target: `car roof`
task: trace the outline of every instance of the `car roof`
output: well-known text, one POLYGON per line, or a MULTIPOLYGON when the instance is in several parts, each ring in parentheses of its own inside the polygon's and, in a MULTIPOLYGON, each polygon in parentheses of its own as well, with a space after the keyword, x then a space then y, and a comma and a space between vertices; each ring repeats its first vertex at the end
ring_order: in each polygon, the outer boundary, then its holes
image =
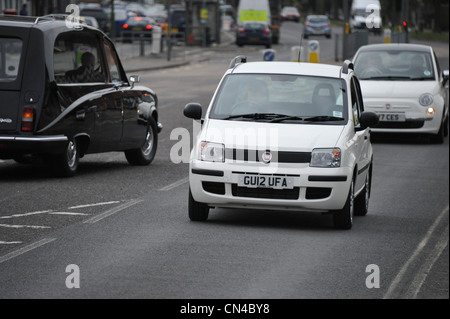
POLYGON ((342 68, 341 66, 317 63, 291 62, 276 61, 274 62, 252 62, 236 64, 236 67, 228 71, 234 74, 275 74, 298 75, 314 76, 336 78, 341 78, 341 72, 342 68))
POLYGON ((360 47, 359 51, 370 51, 389 50, 394 51, 392 50, 405 51, 414 51, 425 52, 429 52, 433 49, 430 46, 426 45, 417 44, 403 43, 391 43, 389 44, 371 44, 360 47))

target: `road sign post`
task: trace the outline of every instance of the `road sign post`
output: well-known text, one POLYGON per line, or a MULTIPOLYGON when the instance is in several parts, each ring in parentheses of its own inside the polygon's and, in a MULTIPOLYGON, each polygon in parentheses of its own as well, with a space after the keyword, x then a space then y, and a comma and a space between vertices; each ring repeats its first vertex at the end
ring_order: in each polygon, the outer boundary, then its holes
POLYGON ((308 50, 309 62, 312 63, 320 63, 320 49, 319 42, 316 40, 310 40, 308 44, 308 50))

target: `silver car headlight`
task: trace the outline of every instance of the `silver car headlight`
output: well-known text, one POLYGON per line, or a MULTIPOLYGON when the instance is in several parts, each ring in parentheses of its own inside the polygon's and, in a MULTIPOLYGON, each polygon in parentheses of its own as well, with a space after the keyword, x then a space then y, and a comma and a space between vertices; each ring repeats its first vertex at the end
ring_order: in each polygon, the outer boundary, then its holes
POLYGON ((311 156, 310 167, 322 167, 329 168, 340 167, 341 163, 341 152, 340 148, 329 148, 325 149, 313 149, 311 156))
POLYGON ((422 94, 419 98, 419 102, 421 106, 427 107, 432 105, 434 101, 433 95, 429 93, 424 93, 426 94, 422 94))
POLYGON ((225 147, 223 144, 208 142, 203 141, 200 145, 200 160, 202 161, 215 162, 224 162, 225 160, 225 147))

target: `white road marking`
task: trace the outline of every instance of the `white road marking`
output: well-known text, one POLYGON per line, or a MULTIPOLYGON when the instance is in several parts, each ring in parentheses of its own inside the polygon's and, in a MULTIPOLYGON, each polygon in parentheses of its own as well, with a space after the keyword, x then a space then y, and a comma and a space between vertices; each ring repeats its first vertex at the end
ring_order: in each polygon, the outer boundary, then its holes
POLYGON ((189 177, 185 177, 187 178, 182 179, 164 187, 157 190, 163 192, 171 190, 188 182, 189 181, 189 177))
POLYGON ((88 216, 89 214, 84 213, 68 212, 51 212, 47 214, 54 215, 61 215, 78 216, 88 216))
MULTIPOLYGON (((383 299, 395 298, 394 293, 407 271, 410 266, 414 263, 419 256, 422 251, 427 244, 436 228, 439 224, 445 215, 448 214, 449 209, 448 205, 441 213, 429 229, 426 234, 422 241, 419 243, 414 252, 401 269, 397 275, 392 282, 387 292, 384 296, 383 299)), ((418 291, 412 295, 417 295, 418 291)), ((430 264, 430 269, 432 266, 430 264)))
POLYGON ((16 244, 20 244, 23 242, 19 241, 14 241, 10 242, 0 241, 0 245, 5 245, 16 244))
POLYGON ((1 216, 0 219, 6 219, 22 217, 30 216, 40 214, 45 214, 53 211, 51 210, 47 210, 43 211, 39 211, 27 213, 21 214, 16 214, 8 216, 1 216))
POLYGON ((108 205, 120 203, 120 201, 110 201, 108 202, 103 202, 91 204, 80 205, 76 206, 69 207, 68 209, 74 209, 85 208, 97 206, 108 205))
POLYGON ((52 227, 47 226, 28 225, 16 225, 4 224, 0 224, 0 227, 11 228, 19 229, 22 228, 39 229, 48 229, 52 227))
POLYGON ((17 250, 0 257, 0 264, 11 259, 21 255, 27 252, 42 246, 56 240, 56 238, 46 238, 21 248, 17 250))
POLYGON ((111 209, 99 214, 92 217, 82 222, 85 223, 95 223, 118 212, 132 206, 137 204, 143 201, 144 200, 132 200, 123 204, 111 209))

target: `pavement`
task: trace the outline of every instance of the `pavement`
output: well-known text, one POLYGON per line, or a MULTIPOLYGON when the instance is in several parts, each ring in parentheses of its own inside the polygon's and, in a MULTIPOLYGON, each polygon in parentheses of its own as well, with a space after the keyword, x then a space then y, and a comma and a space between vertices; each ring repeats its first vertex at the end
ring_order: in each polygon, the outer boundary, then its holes
POLYGON ((140 55, 135 57, 126 55, 122 56, 120 48, 118 51, 123 66, 127 74, 129 75, 134 72, 138 72, 177 67, 187 65, 194 62, 200 62, 206 59, 201 55, 210 50, 215 50, 219 47, 226 47, 235 42, 234 35, 230 32, 222 32, 221 37, 221 44, 213 44, 208 47, 188 46, 175 43, 171 46, 170 54, 168 54, 168 49, 166 45, 163 46, 163 52, 157 53, 158 54, 145 52, 142 56, 140 55))

